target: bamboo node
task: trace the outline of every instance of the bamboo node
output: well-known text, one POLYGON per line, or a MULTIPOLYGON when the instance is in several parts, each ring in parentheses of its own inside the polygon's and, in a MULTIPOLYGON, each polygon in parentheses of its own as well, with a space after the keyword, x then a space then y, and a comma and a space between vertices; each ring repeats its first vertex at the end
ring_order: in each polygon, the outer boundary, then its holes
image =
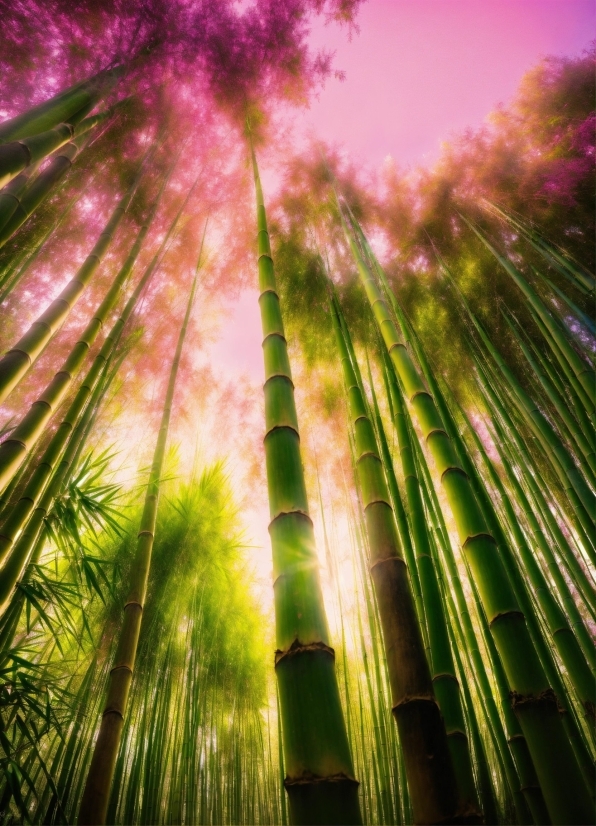
POLYGON ((536 695, 532 694, 523 694, 519 693, 514 690, 510 691, 509 695, 512 709, 515 711, 519 710, 523 711, 524 707, 535 706, 542 706, 546 708, 550 708, 555 710, 559 713, 563 713, 564 709, 560 705, 553 689, 550 687, 536 695))
MULTIPOLYGON (((489 622, 489 626, 492 630, 493 625, 499 621, 506 618, 514 616, 521 617, 524 621, 524 616, 523 612, 518 609, 513 609, 515 610, 511 610, 497 613, 489 622)), ((482 536, 482 534, 479 535, 482 536)))
POLYGON ((433 683, 438 680, 443 679, 448 679, 453 681, 459 687, 459 682, 456 676, 452 674, 445 672, 441 672, 443 673, 439 673, 432 677, 432 681, 433 683))
POLYGON ((261 258, 269 258, 272 262, 273 263, 271 254, 265 253, 261 253, 257 258, 257 264, 259 260, 260 261, 261 258))
POLYGON ((495 538, 490 533, 486 532, 481 532, 469 535, 462 544, 462 548, 465 548, 468 543, 474 540, 479 538, 483 538, 487 539, 492 542, 496 545, 497 544, 495 538))
POLYGON ((389 562, 397 562, 403 564, 407 568, 406 560, 402 557, 396 555, 394 556, 388 557, 377 560, 369 566, 369 570, 372 574, 373 569, 376 567, 389 562))
POLYGON ((275 651, 275 667, 284 659, 289 659, 297 655, 305 653, 313 653, 319 651, 328 654, 334 661, 335 657, 335 650, 321 641, 303 644, 296 638, 289 648, 284 651, 279 649, 275 651))
POLYGON ((438 706, 437 702, 432 693, 425 695, 406 695, 392 707, 392 712, 395 716, 399 709, 411 703, 431 703, 438 706))
POLYGON ((288 381, 294 390, 294 384, 291 378, 287 374, 279 373, 275 373, 268 377, 263 386, 264 391, 269 381, 278 378, 282 378, 288 381))
POLYGON ((270 333, 269 333, 263 338, 262 342, 262 346, 264 346, 267 340, 268 339, 272 337, 279 337, 287 346, 287 340, 284 335, 280 332, 275 331, 270 333))
POLYGON ((284 786, 287 790, 293 786, 318 784, 327 783, 343 783, 358 787, 360 782, 354 778, 347 775, 342 772, 324 777, 305 771, 300 776, 291 778, 287 777, 284 780, 284 786))
POLYGON ((392 344, 390 348, 388 348, 388 353, 390 354, 394 348, 396 348, 400 347, 407 351, 407 349, 405 343, 401 342, 397 342, 393 344, 392 344))
POLYGON ((272 293, 274 295, 279 299, 279 295, 277 291, 274 289, 270 287, 269 287, 260 292, 258 300, 260 303, 260 300, 264 295, 268 293, 272 293))
MULTIPOLYGON (((450 466, 445 469, 441 475, 441 481, 442 483, 444 478, 449 472, 454 472, 458 473, 466 479, 469 479, 468 475, 461 467, 457 466, 450 466)), ((438 432, 437 430, 432 432, 438 432)), ((433 434, 431 433, 429 436, 433 434)))
POLYGON ((313 524, 310 515, 306 512, 299 509, 288 511, 282 511, 272 518, 269 524, 268 529, 270 531, 272 526, 275 521, 283 517, 294 515, 298 515, 303 517, 307 519, 312 526, 313 524))
POLYGON ((387 500, 380 498, 376 498, 367 503, 364 508, 365 513, 369 506, 371 506, 375 504, 383 504, 390 508, 392 511, 392 507, 391 505, 387 500))
MULTIPOLYGON (((429 397, 430 399, 434 401, 434 399, 432 395, 429 391, 425 389, 421 389, 414 392, 409 398, 410 403, 413 403, 413 400, 418 396, 424 395, 429 397)), ((447 435, 443 429, 439 429, 438 428, 438 432, 443 432, 447 435)), ((430 431, 432 433, 437 431, 430 431)))
POLYGON ((293 431, 297 436, 300 441, 300 436, 299 432, 295 426, 288 424, 278 424, 280 425, 275 425, 268 430, 265 435, 263 441, 265 441, 270 434, 277 430, 287 429, 293 431))

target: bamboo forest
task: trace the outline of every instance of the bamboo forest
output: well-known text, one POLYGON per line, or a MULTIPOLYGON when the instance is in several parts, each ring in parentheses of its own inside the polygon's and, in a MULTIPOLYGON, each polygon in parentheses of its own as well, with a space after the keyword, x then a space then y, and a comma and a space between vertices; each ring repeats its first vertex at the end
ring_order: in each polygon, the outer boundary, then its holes
POLYGON ((326 825, 363 824, 595 824, 596 820, 596 578, 595 55, 593 3, 572 0, 0 0, 0 824, 326 825))

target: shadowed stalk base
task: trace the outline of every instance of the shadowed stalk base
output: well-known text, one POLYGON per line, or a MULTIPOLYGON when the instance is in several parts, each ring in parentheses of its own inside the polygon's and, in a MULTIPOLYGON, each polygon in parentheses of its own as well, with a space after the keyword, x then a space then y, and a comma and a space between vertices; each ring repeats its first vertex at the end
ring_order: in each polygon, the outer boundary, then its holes
POLYGON ((359 805, 358 796, 358 782, 343 775, 324 778, 304 776, 298 779, 285 779, 284 783, 289 800, 291 823, 296 825, 309 823, 315 826, 328 826, 328 824, 345 824, 350 826, 359 824, 363 821, 354 815, 359 805))
MULTIPOLYGON (((401 558, 393 557, 379 560, 370 567, 379 608, 389 672, 392 685, 393 711, 402 745, 409 791, 417 824, 441 824, 467 822, 458 818, 456 781, 441 713, 432 691, 431 675, 407 675, 403 673, 403 663, 409 663, 416 668, 412 654, 420 645, 420 630, 417 624, 413 628, 412 623, 415 618, 405 563, 401 558), (424 693, 410 690, 416 685, 429 687, 424 693)), ((424 661, 425 672, 429 668, 424 661)))
POLYGON ((115 711, 106 711, 103 716, 100 730, 94 750, 87 782, 86 795, 88 801, 94 803, 91 807, 85 804, 84 800, 79 814, 78 821, 79 826, 90 826, 105 823, 106 815, 109 801, 110 785, 104 783, 104 772, 112 778, 114 772, 124 721, 122 715, 115 711))

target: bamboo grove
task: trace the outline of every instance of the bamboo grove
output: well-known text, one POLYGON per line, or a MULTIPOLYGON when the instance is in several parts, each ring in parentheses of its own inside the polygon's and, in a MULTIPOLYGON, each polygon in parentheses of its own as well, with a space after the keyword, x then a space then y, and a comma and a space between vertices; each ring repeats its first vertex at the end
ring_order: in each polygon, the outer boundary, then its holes
MULTIPOLYGON (((568 246, 517 203, 478 187, 469 198, 418 190, 434 206, 417 238, 412 213, 397 214, 407 184, 389 180, 386 212, 333 151, 321 146, 287 161, 278 194, 268 202, 259 167, 277 149, 265 104, 210 90, 205 107, 175 111, 148 120, 141 79, 164 44, 148 37, 144 47, 0 122, 0 311, 2 323, 0 455, 0 818, 4 824, 590 824, 596 818, 596 390, 593 262, 571 232, 568 246), (262 330, 263 389, 236 381, 210 423, 208 407, 225 384, 216 367, 203 361, 210 311, 241 286, 257 298, 262 330), (243 509, 247 501, 229 468, 252 449, 259 467, 250 480, 268 506, 272 569, 271 609, 257 596, 243 509), (236 401, 258 411, 261 452, 241 419, 225 418, 236 401)), ((270 63, 285 83, 286 52, 270 63)))

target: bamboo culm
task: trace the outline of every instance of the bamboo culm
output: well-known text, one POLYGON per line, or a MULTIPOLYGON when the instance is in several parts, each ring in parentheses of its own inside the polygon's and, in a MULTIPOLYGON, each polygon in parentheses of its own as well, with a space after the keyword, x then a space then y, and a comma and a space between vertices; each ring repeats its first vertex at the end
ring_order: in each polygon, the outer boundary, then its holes
POLYGON ((256 197, 258 265, 265 373, 265 404, 266 434, 264 440, 271 522, 269 528, 272 543, 277 646, 275 665, 280 701, 284 762, 286 770, 285 787, 288 794, 290 823, 297 824, 361 824, 357 782, 354 773, 335 670, 335 652, 331 647, 320 584, 312 521, 310 517, 303 472, 293 384, 270 246, 263 195, 255 156, 251 145, 256 197))
POLYGON ((192 284, 186 310, 170 372, 162 416, 152 463, 137 542, 136 554, 131 569, 131 587, 125 604, 123 621, 113 665, 110 672, 106 702, 82 797, 78 820, 80 825, 105 824, 111 785, 117 758, 134 668, 150 569, 158 507, 161 480, 178 369, 196 291, 200 260, 200 256, 192 284))
POLYGON ((426 388, 392 319, 383 296, 344 221, 340 206, 340 212, 346 236, 364 288, 391 359, 401 380, 436 466, 458 529, 461 546, 470 566, 498 650, 508 677, 514 708, 527 741, 552 821, 556 824, 579 824, 590 821, 593 815, 592 801, 558 713, 555 695, 547 680, 497 548, 473 493, 468 476, 462 468, 432 396, 426 388))

